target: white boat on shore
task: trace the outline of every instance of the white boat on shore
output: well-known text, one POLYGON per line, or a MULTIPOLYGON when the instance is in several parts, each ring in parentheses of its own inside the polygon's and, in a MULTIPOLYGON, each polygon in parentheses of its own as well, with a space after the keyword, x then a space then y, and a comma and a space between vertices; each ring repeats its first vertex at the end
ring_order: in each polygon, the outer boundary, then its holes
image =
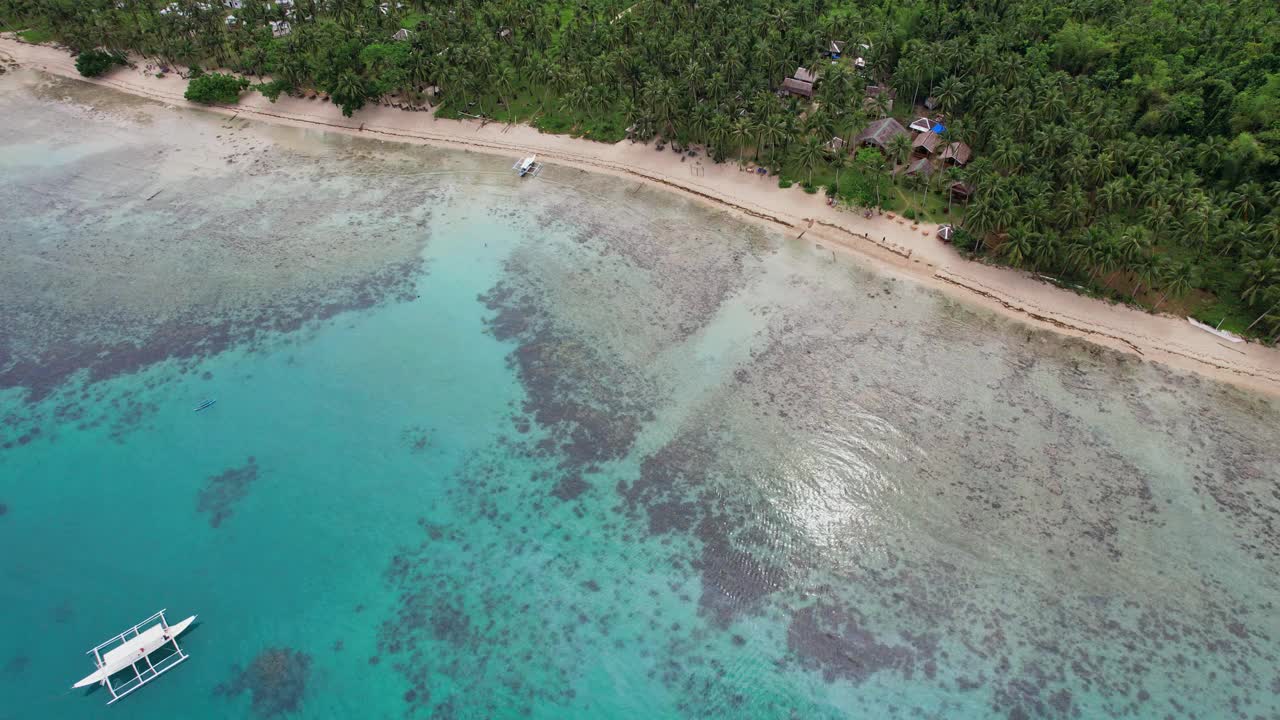
POLYGON ((522 178, 528 176, 532 176, 536 177, 542 171, 543 165, 536 160, 536 154, 525 158, 514 165, 512 169, 522 178))
POLYGON ((1198 328, 1230 342, 1235 343, 1245 342, 1244 338, 1227 331, 1224 331, 1206 324, 1190 317, 1186 317, 1189 323, 1198 328))

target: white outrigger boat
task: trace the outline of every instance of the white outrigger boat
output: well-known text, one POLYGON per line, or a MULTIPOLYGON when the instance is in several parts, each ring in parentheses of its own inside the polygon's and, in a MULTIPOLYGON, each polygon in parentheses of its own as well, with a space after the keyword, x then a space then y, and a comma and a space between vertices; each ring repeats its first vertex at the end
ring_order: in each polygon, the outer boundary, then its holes
POLYGON ((540 174, 543 168, 543 164, 536 162, 536 154, 525 158, 513 165, 512 170, 516 172, 520 178, 531 176, 535 177, 540 174))
POLYGON ((176 624, 169 625, 162 610, 87 652, 94 656, 97 669, 73 685, 73 689, 98 684, 106 687, 113 698, 106 704, 112 704, 189 658, 176 643, 177 636, 189 628, 196 619, 194 615, 176 624), (153 663, 150 656, 170 645, 174 649, 153 663), (112 676, 131 668, 134 676, 114 681, 112 676))

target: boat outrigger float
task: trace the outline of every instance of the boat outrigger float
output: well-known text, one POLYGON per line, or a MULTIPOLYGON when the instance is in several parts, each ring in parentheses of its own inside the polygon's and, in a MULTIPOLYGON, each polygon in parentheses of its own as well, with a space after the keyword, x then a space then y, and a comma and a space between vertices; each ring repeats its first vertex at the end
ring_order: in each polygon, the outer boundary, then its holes
POLYGON ((543 164, 536 162, 536 154, 519 161, 511 168, 522 178, 528 176, 535 177, 540 174, 543 168, 543 164))
POLYGON ((176 643, 177 636, 187 629, 197 619, 194 615, 174 625, 169 625, 162 610, 87 652, 94 656, 97 669, 73 685, 73 689, 98 684, 105 686, 113 698, 106 703, 110 705, 189 658, 176 643), (131 668, 135 675, 114 681, 111 676, 131 668), (153 662, 151 655, 172 645, 172 650, 153 662))

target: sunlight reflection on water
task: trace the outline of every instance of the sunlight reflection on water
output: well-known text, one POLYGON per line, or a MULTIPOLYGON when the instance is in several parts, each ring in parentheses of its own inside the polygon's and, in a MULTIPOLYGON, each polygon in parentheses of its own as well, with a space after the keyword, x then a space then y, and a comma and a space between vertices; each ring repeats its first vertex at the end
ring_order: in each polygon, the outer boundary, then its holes
POLYGON ((779 498, 780 508, 813 547, 869 552, 879 547, 878 536, 885 528, 903 525, 905 517, 891 511, 903 490, 885 470, 885 464, 903 463, 914 448, 904 448, 905 435, 885 419, 865 411, 849 414, 843 423, 826 425, 820 432, 807 436, 784 464, 781 485, 787 489, 779 498))

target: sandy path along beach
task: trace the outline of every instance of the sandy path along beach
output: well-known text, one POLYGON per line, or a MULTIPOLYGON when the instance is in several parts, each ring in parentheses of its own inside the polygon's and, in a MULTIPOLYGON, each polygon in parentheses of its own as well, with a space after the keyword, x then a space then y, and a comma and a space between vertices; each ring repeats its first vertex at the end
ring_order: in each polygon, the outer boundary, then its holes
POLYGON ((936 225, 918 225, 888 215, 866 219, 857 213, 828 207, 822 194, 806 194, 801 188, 779 189, 775 179, 745 172, 735 163, 714 164, 704 157, 683 159, 672 152, 657 152, 652 145, 625 141, 612 145, 541 132, 529 126, 436 119, 430 112, 411 112, 383 106, 367 108, 346 119, 332 103, 283 96, 274 104, 258 93, 247 93, 236 107, 200 107, 183 99, 187 81, 174 74, 160 79, 133 68, 121 68, 92 81, 80 77, 65 49, 23 43, 6 34, 0 37, 0 62, 8 60, 26 68, 96 84, 173 105, 285 125, 314 128, 391 141, 429 144, 509 156, 514 160, 534 152, 551 163, 633 179, 640 183, 665 188, 817 242, 822 246, 857 253, 880 269, 901 273, 971 303, 1031 324, 1238 385, 1270 393, 1280 393, 1280 352, 1256 343, 1231 344, 1190 325, 1185 318, 1159 315, 1082 296, 1057 287, 1028 273, 965 260, 953 248, 935 239, 936 225))

